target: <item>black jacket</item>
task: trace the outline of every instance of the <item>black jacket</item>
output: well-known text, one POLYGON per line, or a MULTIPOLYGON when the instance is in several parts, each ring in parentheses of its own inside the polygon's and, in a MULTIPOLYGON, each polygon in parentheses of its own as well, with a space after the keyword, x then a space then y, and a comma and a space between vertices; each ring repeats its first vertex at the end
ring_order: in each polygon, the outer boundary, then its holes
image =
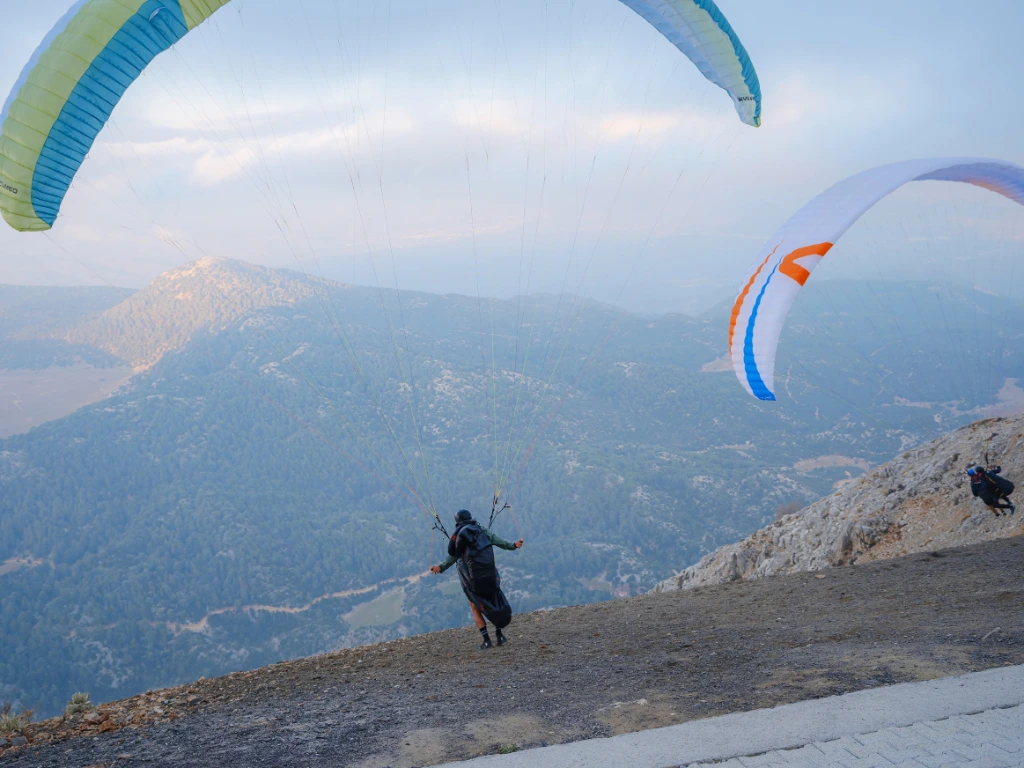
POLYGON ((448 569, 458 561, 465 561, 465 556, 468 550, 473 560, 473 550, 487 550, 493 569, 493 552, 490 548, 492 545, 506 550, 516 550, 515 544, 504 539, 479 525, 476 521, 469 521, 458 526, 448 543, 448 556, 440 565, 442 572, 448 569), (481 531, 485 538, 480 538, 481 531))
POLYGON ((973 476, 970 483, 972 494, 984 501, 995 500, 1009 496, 1013 491, 1015 486, 1012 482, 1000 476, 1001 467, 993 467, 988 470, 984 470, 979 474, 973 476))

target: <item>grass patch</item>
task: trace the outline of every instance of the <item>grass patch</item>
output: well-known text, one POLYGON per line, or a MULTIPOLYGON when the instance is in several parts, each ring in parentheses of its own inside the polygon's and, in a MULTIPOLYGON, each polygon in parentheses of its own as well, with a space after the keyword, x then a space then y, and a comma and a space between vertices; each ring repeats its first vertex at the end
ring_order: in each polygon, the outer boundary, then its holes
POLYGON ((612 585, 606 581, 603 575, 601 577, 595 578, 578 578, 577 581, 586 588, 592 591, 602 592, 608 594, 612 594, 612 585))
POLYGON ((403 589, 398 589, 383 594, 372 600, 357 606, 343 617, 352 628, 374 627, 385 626, 401 620, 405 594, 403 589))
POLYGON ((497 749, 497 754, 510 754, 516 752, 520 750, 519 746, 515 744, 507 744, 505 745, 499 745, 497 749))

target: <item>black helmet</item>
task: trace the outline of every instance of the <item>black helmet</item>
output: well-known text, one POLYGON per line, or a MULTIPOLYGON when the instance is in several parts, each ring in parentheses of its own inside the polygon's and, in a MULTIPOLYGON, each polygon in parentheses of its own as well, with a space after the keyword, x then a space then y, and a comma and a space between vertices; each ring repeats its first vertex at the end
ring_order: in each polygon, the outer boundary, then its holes
POLYGON ((457 512, 455 516, 455 521, 457 525, 463 523, 468 522, 472 520, 472 514, 468 510, 462 509, 457 512))

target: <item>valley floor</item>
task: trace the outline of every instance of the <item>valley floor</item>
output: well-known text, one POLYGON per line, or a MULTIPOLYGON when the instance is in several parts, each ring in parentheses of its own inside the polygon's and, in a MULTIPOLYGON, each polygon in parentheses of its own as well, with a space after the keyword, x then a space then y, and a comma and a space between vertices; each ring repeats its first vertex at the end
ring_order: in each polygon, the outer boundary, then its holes
POLYGON ((128 381, 134 371, 130 367, 98 368, 83 364, 48 368, 40 370, 0 370, 0 438, 29 431, 32 427, 66 416, 86 405, 102 400, 128 381))
POLYGON ((524 748, 635 731, 900 682, 924 680, 1024 662, 1024 539, 1019 538, 831 570, 642 597, 520 616, 513 621, 510 648, 476 651, 477 633, 471 627, 339 652, 152 693, 100 708, 106 719, 93 724, 48 722, 32 733, 32 745, 0 756, 3 766, 102 766, 144 763, 150 766, 357 766, 368 768, 427 766, 515 747, 524 748))

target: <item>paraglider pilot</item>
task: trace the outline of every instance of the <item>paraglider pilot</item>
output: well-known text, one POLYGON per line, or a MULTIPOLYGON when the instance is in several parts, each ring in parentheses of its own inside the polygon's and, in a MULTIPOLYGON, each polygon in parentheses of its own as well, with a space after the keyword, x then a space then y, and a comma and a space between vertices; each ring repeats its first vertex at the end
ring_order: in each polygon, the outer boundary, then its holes
POLYGON ((1006 515, 1005 510, 1009 510, 1011 516, 1015 511, 1015 506, 1009 498, 1015 487, 1013 483, 1007 479, 1000 476, 1001 467, 997 466, 986 469, 981 466, 968 468, 967 473, 971 478, 970 482, 972 494, 982 500, 992 511, 995 516, 1006 515))
POLYGON ((511 608, 500 588, 500 577, 496 568, 493 550, 494 546, 507 550, 515 550, 521 548, 524 542, 520 539, 514 543, 508 542, 477 523, 468 510, 460 510, 455 516, 456 528, 448 544, 448 557, 439 565, 435 565, 430 568, 431 573, 440 574, 457 563, 460 582, 464 592, 469 601, 475 623, 482 636, 481 649, 492 648, 485 617, 496 627, 496 641, 499 646, 508 642, 502 631, 511 621, 511 608))

